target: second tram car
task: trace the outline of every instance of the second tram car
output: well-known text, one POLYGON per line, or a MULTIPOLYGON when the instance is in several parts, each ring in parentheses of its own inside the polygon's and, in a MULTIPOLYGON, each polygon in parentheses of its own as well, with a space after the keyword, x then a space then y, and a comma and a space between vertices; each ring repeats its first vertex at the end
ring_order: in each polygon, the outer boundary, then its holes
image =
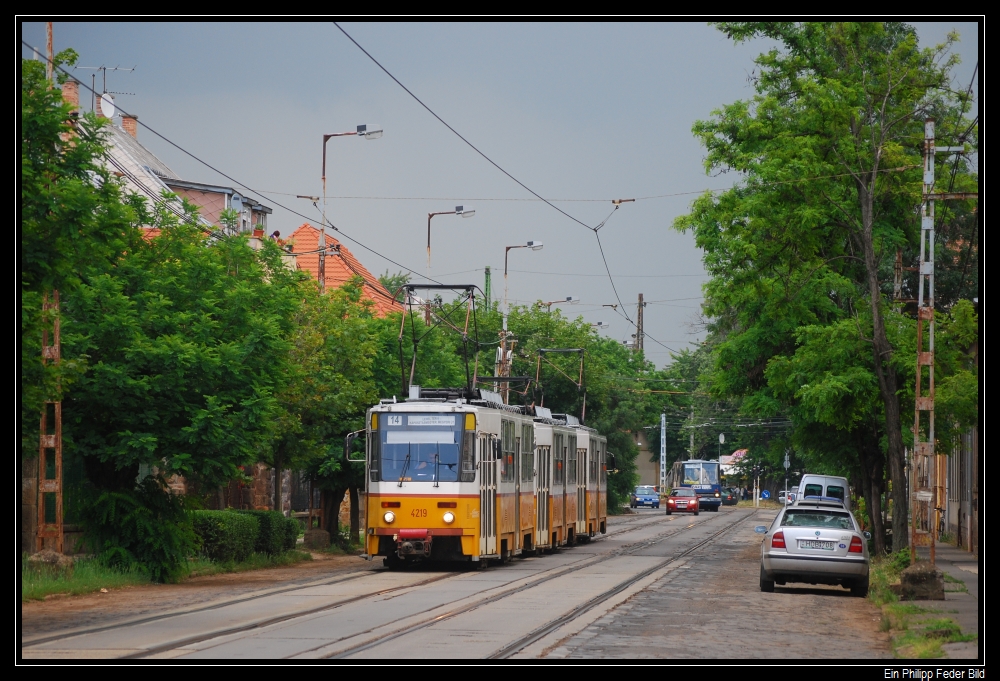
MULTIPOLYGON (((605 437, 567 416, 535 417, 530 407, 505 406, 497 401, 437 396, 414 398, 401 402, 384 400, 368 411, 366 423, 366 558, 382 557, 391 568, 422 559, 461 561, 507 560, 514 556, 566 546, 607 531, 607 446, 605 437)), ((438 396, 441 391, 425 391, 438 396)))

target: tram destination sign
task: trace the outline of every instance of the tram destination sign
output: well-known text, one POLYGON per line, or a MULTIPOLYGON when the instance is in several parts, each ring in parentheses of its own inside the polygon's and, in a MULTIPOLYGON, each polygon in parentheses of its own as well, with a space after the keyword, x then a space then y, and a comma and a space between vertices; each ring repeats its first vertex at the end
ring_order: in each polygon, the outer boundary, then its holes
POLYGON ((455 424, 455 415, 429 414, 410 414, 407 419, 408 426, 448 426, 453 427, 455 424))

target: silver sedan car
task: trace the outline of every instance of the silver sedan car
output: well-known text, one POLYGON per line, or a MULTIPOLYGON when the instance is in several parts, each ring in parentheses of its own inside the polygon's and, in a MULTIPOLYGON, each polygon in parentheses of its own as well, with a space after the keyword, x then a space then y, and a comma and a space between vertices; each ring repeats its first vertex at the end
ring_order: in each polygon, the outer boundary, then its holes
POLYGON ((852 595, 863 597, 867 595, 869 586, 869 571, 868 532, 862 532, 853 516, 843 505, 832 500, 820 502, 804 500, 781 509, 769 527, 763 525, 755 527, 755 532, 765 535, 761 548, 760 589, 765 592, 773 592, 775 584, 782 585, 791 582, 814 584, 838 584, 851 590, 852 595))

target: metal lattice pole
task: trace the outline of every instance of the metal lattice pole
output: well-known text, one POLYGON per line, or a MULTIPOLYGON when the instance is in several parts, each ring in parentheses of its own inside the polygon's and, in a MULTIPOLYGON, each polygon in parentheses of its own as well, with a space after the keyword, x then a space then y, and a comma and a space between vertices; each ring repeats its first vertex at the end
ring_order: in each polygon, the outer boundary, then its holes
POLYGON ((934 368, 934 282, 935 200, 979 198, 977 193, 935 193, 935 153, 964 153, 964 147, 936 147, 935 142, 935 124, 933 118, 925 121, 925 137, 921 221, 920 256, 918 265, 917 358, 915 389, 915 404, 912 502, 914 517, 914 542, 917 537, 917 526, 925 526, 929 537, 930 559, 932 566, 936 559, 935 543, 942 504, 946 502, 944 490, 946 458, 935 453, 934 368), (926 412, 926 440, 921 429, 921 412, 926 412), (927 387, 924 391, 924 367, 927 367, 927 387), (925 346, 925 323, 927 328, 925 346))

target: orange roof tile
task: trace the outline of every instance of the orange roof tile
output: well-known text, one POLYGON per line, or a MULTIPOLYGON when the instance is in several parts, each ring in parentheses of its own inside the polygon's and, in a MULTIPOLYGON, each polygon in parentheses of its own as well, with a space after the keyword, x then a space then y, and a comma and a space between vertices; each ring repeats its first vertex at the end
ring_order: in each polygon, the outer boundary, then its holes
MULTIPOLYGON (((376 314, 383 316, 392 312, 402 312, 403 308, 402 304, 395 300, 376 277, 360 263, 347 247, 328 234, 326 240, 328 247, 339 246, 340 256, 327 256, 325 260, 325 286, 330 289, 339 287, 355 276, 360 276, 365 280, 364 295, 373 301, 376 314)), ((320 230, 306 223, 294 231, 289 240, 292 244, 292 253, 305 253, 296 257, 297 267, 309 273, 313 278, 318 278, 319 262, 319 253, 309 253, 318 249, 320 230)))

